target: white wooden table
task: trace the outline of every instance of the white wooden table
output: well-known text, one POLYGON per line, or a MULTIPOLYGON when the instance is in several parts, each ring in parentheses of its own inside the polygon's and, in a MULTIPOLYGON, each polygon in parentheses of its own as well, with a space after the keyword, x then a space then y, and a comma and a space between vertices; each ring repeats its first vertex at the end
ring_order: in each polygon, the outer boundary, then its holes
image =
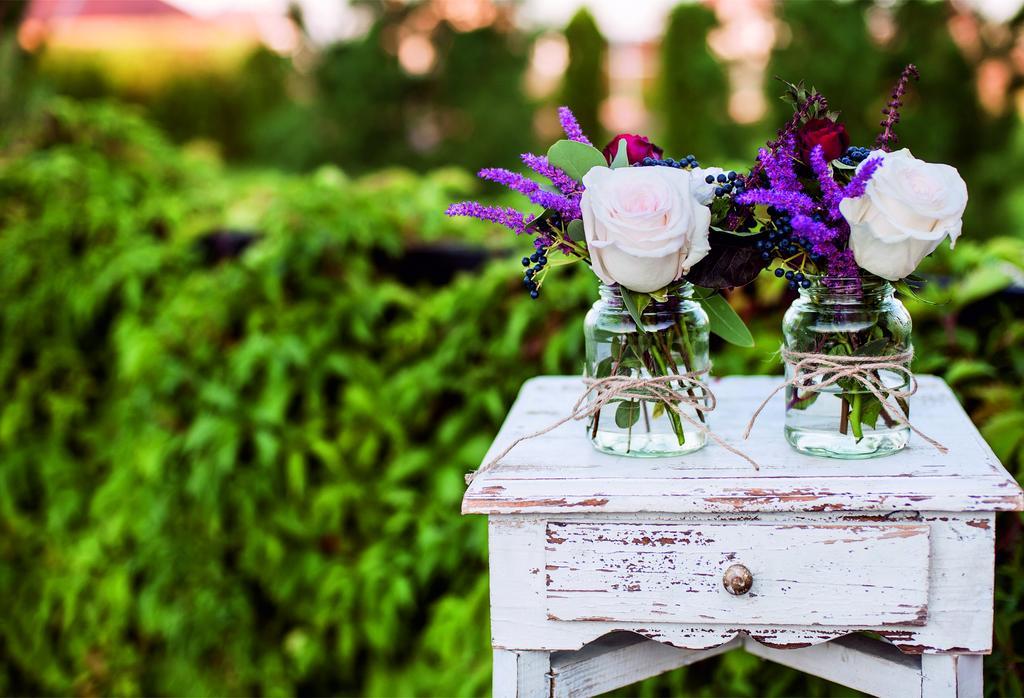
MULTIPOLYGON (((462 513, 489 515, 492 642, 495 696, 589 696, 736 648, 878 696, 981 696, 983 655, 991 652, 995 512, 1024 509, 1021 489, 992 453, 943 381, 924 375, 911 407, 914 424, 951 448, 944 456, 917 438, 900 454, 872 460, 842 461, 798 455, 782 439, 782 400, 766 409, 748 441, 739 439, 750 413, 779 380, 772 377, 734 377, 713 382, 720 406, 711 416, 711 428, 761 462, 760 472, 713 443, 697 453, 678 458, 636 459, 600 454, 592 449, 579 423, 570 423, 546 435, 521 443, 495 468, 476 477, 465 494, 462 513), (725 589, 724 575, 733 583, 733 594, 725 589), (857 632, 872 631, 884 641, 857 632)), ((583 389, 578 377, 541 377, 526 383, 484 463, 516 437, 538 430, 564 416, 583 389)))

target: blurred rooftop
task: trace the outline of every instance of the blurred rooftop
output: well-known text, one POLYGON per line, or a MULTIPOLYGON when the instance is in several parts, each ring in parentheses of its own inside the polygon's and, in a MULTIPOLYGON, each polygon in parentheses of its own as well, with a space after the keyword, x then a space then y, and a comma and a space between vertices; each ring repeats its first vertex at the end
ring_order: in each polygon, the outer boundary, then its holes
POLYGON ((56 49, 91 51, 128 51, 144 49, 172 49, 178 51, 205 51, 213 47, 251 46, 255 44, 264 44, 278 51, 288 51, 295 47, 297 39, 295 28, 284 13, 266 9, 227 8, 215 14, 202 16, 163 0, 32 0, 19 32, 19 41, 27 50, 33 50, 43 44, 56 49))

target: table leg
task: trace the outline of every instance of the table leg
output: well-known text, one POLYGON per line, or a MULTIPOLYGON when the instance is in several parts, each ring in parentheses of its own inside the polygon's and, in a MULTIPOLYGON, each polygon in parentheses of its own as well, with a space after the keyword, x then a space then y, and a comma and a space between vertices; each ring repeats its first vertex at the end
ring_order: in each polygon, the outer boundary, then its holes
POLYGON ((549 698, 551 693, 550 666, 550 653, 542 651, 522 651, 493 649, 493 674, 492 689, 494 698, 549 698))
POLYGON ((980 698, 983 694, 983 678, 982 673, 983 657, 979 655, 927 654, 921 656, 922 698, 980 698))

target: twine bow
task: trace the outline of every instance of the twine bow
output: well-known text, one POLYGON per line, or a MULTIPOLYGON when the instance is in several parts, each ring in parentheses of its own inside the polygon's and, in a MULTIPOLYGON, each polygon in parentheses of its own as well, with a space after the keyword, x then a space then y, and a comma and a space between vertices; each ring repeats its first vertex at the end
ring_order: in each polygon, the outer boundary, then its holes
POLYGON ((467 474, 465 478, 468 485, 477 476, 492 469, 521 442, 541 436, 573 420, 584 420, 594 417, 613 400, 655 400, 662 403, 695 428, 727 450, 746 460, 758 471, 760 465, 709 430, 704 424, 683 411, 683 407, 689 407, 702 416, 716 408, 717 401, 713 393, 700 378, 709 372, 705 369, 700 371, 639 378, 627 376, 610 376, 602 378, 583 378, 586 389, 577 401, 569 415, 540 430, 516 439, 497 456, 476 471, 467 474), (673 383, 679 384, 682 390, 671 387, 673 383), (593 393, 593 399, 587 402, 593 393))
POLYGON ((899 401, 908 398, 917 391, 918 385, 916 378, 908 367, 914 355, 912 349, 899 354, 880 356, 852 356, 797 352, 784 348, 781 353, 784 363, 793 368, 793 377, 780 385, 768 395, 752 416, 744 432, 743 439, 748 438, 757 418, 773 397, 787 385, 806 392, 820 392, 844 379, 852 379, 861 385, 875 397, 888 415, 911 430, 943 454, 948 453, 948 448, 936 440, 929 437, 913 426, 899 405, 899 401), (904 387, 887 387, 878 372, 883 370, 900 374, 905 378, 904 387))

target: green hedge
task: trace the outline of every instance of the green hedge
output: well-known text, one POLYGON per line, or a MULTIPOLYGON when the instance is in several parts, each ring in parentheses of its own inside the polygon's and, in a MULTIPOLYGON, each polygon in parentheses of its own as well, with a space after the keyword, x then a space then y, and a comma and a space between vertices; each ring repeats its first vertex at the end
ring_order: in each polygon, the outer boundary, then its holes
MULTIPOLYGON (((450 170, 419 177, 396 170, 353 180, 331 168, 305 176, 224 172, 217 163, 176 150, 138 118, 109 106, 54 102, 0 154, 0 387, 0 681, 0 694, 232 695, 251 694, 482 695, 489 689, 485 521, 458 516, 464 472, 477 465, 523 380, 538 373, 578 372, 581 359, 580 324, 596 283, 584 273, 566 272, 534 303, 521 292, 514 258, 503 258, 439 288, 408 286, 387 271, 406 244, 467 239, 499 251, 511 241, 485 227, 439 216, 446 202, 474 193, 468 175, 450 170), (197 251, 196 237, 217 226, 258 231, 264 236, 240 257, 209 265, 197 251)), ((1024 244, 1004 238, 939 259, 962 279, 951 290, 956 302, 939 308, 914 303, 921 368, 946 374, 1011 469, 1021 470, 1024 409, 1019 389, 1024 369, 1020 307, 994 297, 1019 270, 1024 244)), ((652 682, 632 692, 742 695, 836 695, 836 688, 738 653, 652 682)), ((767 277, 733 299, 751 321, 760 344, 753 352, 716 347, 719 373, 773 370, 783 287, 767 277)), ((1016 655, 1020 561, 1010 544, 999 569, 998 655, 986 663, 993 693, 1020 693, 1016 655)), ((1001 531, 1020 531, 1017 517, 1004 517, 1001 531)))

